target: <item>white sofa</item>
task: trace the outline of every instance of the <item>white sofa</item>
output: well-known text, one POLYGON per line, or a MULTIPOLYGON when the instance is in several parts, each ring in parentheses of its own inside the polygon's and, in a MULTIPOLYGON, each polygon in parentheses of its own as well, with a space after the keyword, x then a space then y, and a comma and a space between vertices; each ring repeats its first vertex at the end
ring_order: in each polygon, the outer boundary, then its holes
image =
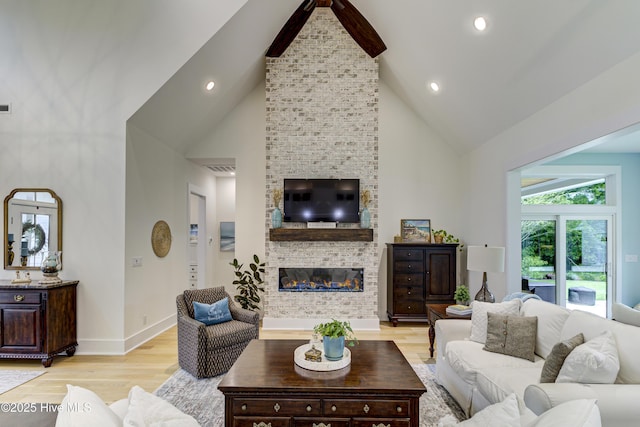
POLYGON ((484 344, 471 340, 473 320, 451 319, 438 320, 435 325, 437 353, 436 364, 436 378, 458 402, 469 416, 488 406, 502 401, 512 393, 516 394, 521 405, 529 408, 538 415, 564 402, 575 399, 596 399, 602 418, 602 425, 608 427, 625 427, 640 424, 640 332, 640 328, 606 319, 578 310, 569 310, 553 304, 535 299, 529 299, 521 304, 516 315, 537 317, 537 330, 535 338, 535 357, 533 362, 520 358, 483 350, 484 344), (551 383, 540 383, 542 369, 555 344, 582 333, 586 342, 606 332, 611 331, 615 340, 620 368, 613 384, 551 383))

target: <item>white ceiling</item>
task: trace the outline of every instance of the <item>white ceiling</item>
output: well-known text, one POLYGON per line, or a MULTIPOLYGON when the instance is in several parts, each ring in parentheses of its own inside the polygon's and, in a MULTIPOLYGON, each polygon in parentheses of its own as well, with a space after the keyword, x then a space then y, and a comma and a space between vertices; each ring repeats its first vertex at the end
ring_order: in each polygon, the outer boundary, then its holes
MULTIPOLYGON (((471 150, 548 105, 640 50, 640 1, 634 0, 377 0, 350 0, 376 29, 389 49, 380 55, 380 78, 397 94, 435 131, 461 154, 471 150), (481 14, 488 19, 488 30, 480 35, 472 27, 473 18, 481 14), (431 93, 425 86, 430 80, 437 80, 442 88, 438 94, 431 93)), ((193 144, 202 140, 242 98, 264 79, 264 54, 280 29, 302 0, 248 0, 244 7, 217 33, 130 119, 132 123, 183 153, 193 144), (213 93, 204 93, 203 84, 210 79, 217 81, 213 93)), ((620 150, 640 152, 638 138, 628 132, 622 135, 626 144, 620 150)), ((609 138, 600 142, 610 143, 617 138, 609 138)))

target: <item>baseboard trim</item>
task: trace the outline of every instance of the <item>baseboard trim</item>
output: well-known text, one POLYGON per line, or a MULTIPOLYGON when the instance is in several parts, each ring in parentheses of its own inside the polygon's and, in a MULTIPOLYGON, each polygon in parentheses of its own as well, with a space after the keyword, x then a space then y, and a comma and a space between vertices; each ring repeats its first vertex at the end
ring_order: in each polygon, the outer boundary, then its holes
MULTIPOLYGON (((312 330, 314 326, 321 322, 325 322, 330 319, 309 319, 287 318, 271 318, 265 316, 262 320, 262 329, 267 330, 312 330)), ((377 317, 370 319, 347 319, 354 330, 367 331, 380 331, 380 321, 377 317)))
POLYGON ((173 314, 160 321, 155 323, 125 339, 115 339, 111 340, 103 339, 83 339, 79 338, 76 354, 81 355, 124 355, 141 345, 176 325, 176 314, 173 314))

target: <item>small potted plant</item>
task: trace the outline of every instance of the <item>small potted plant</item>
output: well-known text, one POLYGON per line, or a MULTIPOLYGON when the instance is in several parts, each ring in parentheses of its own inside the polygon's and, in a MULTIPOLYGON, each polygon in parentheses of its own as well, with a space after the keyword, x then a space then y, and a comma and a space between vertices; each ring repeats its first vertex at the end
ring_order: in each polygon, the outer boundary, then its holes
POLYGON ((450 234, 445 230, 436 230, 432 232, 434 239, 435 243, 459 243, 459 239, 454 236, 455 235, 450 234))
POLYGON ((357 340, 349 321, 339 321, 333 318, 330 322, 318 324, 314 326, 314 332, 322 336, 323 338, 324 355, 327 360, 334 361, 341 360, 344 354, 345 340, 349 341, 348 345, 353 347, 357 340))
POLYGON ((462 284, 459 284, 454 293, 454 299, 456 300, 457 304, 466 305, 467 305, 470 299, 470 295, 468 287, 462 284))

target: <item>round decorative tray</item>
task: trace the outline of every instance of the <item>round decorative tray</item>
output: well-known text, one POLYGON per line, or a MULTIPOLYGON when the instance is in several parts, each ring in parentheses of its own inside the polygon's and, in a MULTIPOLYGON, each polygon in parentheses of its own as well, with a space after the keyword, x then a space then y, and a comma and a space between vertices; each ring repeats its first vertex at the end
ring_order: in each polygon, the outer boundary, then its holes
POLYGON ((351 361, 351 353, 349 349, 345 347, 343 358, 337 361, 330 361, 325 358, 324 353, 322 356, 322 361, 318 362, 307 360, 305 358, 305 352, 311 349, 311 344, 305 344, 295 349, 294 354, 294 360, 297 365, 303 368, 314 371, 332 371, 344 368, 350 365, 351 361))

